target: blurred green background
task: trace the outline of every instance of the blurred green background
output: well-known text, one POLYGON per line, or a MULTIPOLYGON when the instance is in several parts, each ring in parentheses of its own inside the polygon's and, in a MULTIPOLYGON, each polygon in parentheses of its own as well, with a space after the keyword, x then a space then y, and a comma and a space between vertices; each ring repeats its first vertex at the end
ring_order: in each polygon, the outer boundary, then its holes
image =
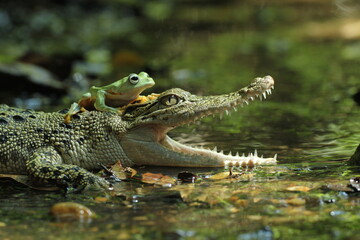
POLYGON ((28 107, 39 108, 68 104, 73 101, 91 85, 101 85, 112 82, 134 72, 146 71, 156 80, 156 87, 150 90, 158 92, 171 87, 180 87, 198 94, 211 94, 229 92, 241 87, 257 76, 272 75, 276 81, 276 92, 271 99, 303 114, 317 115, 318 111, 334 106, 349 109, 352 105, 351 97, 359 90, 360 33, 359 0, 316 0, 312 1, 300 0, 281 1, 237 0, 216 1, 194 0, 157 0, 147 1, 125 0, 105 0, 45 1, 39 0, 27 1, 15 0, 0 2, 0 43, 1 81, 7 81, 7 87, 3 88, 2 102, 28 107), (25 88, 20 85, 31 86, 25 88))

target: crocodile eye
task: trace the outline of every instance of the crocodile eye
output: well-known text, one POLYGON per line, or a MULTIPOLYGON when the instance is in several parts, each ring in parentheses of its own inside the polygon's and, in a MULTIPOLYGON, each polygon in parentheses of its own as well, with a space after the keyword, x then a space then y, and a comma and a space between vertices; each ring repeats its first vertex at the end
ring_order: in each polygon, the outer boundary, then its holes
POLYGON ((128 78, 128 80, 131 84, 135 85, 139 82, 139 78, 137 74, 130 74, 128 78))
POLYGON ((168 106, 176 105, 177 104, 180 102, 180 98, 178 96, 171 94, 172 95, 168 95, 161 98, 160 101, 163 105, 168 106))

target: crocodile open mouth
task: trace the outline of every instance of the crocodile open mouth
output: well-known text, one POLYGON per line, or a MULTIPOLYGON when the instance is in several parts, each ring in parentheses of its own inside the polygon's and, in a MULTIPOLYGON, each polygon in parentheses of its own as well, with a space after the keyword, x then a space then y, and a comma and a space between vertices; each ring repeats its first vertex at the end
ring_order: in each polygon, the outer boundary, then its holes
MULTIPOLYGON (((276 164, 277 160, 277 153, 271 158, 263 158, 263 156, 258 156, 256 149, 253 153, 249 153, 246 157, 245 153, 240 155, 237 151, 234 155, 231 152, 225 155, 222 150, 218 151, 217 147, 212 149, 201 147, 194 147, 180 143, 171 138, 165 133, 164 133, 163 137, 159 137, 162 139, 159 143, 166 148, 170 150, 178 153, 187 155, 191 158, 192 157, 203 157, 207 159, 212 159, 219 163, 223 166, 241 166, 243 167, 248 166, 250 167, 256 165, 267 165, 276 164)), ((219 114, 221 120, 223 114, 229 115, 231 110, 237 111, 237 106, 245 104, 249 104, 249 102, 255 100, 257 96, 261 100, 266 99, 267 95, 270 95, 274 85, 274 80, 269 76, 267 76, 269 82, 268 84, 264 84, 264 88, 259 92, 248 93, 246 98, 232 102, 222 108, 218 108, 213 112, 210 110, 205 111, 205 113, 200 114, 194 118, 183 123, 190 123, 198 120, 209 115, 219 114)), ((198 163, 206 163, 206 160, 202 160, 198 163)))
MULTIPOLYGON (((212 149, 208 149, 197 147, 193 147, 177 142, 168 136, 167 132, 176 127, 186 124, 190 124, 206 116, 218 114, 221 116, 237 109, 237 107, 245 105, 257 98, 261 100, 269 95, 274 86, 274 81, 272 77, 268 76, 262 78, 257 78, 248 86, 236 92, 228 94, 216 96, 201 97, 191 96, 183 103, 184 108, 181 107, 181 100, 174 100, 174 105, 178 104, 176 111, 177 116, 171 117, 165 114, 157 114, 158 118, 134 130, 137 134, 132 134, 133 137, 129 137, 128 140, 135 141, 143 147, 139 150, 135 150, 127 152, 130 159, 134 159, 134 164, 169 166, 198 167, 248 166, 271 164, 276 164, 277 155, 271 158, 265 158, 258 156, 257 151, 246 156, 237 154, 225 154, 216 148, 212 149)), ((170 101, 173 95, 166 94, 162 97, 170 101)), ((165 101, 160 98, 160 102, 165 101)))

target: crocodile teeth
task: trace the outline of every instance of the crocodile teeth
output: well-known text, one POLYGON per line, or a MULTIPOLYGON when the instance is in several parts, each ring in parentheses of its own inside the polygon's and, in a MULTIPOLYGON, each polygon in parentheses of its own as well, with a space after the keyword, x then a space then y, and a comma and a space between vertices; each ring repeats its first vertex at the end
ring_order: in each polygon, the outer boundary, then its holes
POLYGON ((264 98, 265 100, 266 98, 266 93, 264 91, 263 94, 262 94, 264 98))
POLYGON ((271 164, 275 163, 277 161, 276 159, 277 155, 275 154, 274 158, 263 158, 263 156, 259 157, 258 156, 257 150, 255 150, 254 153, 249 153, 246 157, 244 153, 242 154, 241 158, 237 152, 235 156, 233 156, 230 151, 229 155, 223 156, 226 158, 225 163, 225 167, 254 167, 254 166, 262 163, 271 164))

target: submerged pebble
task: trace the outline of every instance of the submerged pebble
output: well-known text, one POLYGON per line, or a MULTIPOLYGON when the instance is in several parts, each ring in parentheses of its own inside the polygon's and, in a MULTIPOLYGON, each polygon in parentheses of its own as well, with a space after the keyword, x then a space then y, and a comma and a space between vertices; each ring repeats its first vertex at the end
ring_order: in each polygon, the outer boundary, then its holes
POLYGON ((69 202, 62 202, 56 204, 52 206, 50 210, 50 214, 58 221, 74 221, 78 220, 79 221, 90 220, 94 217, 96 216, 94 212, 85 206, 77 203, 69 202))
POLYGON ((197 177, 198 176, 190 172, 186 171, 183 171, 178 173, 178 177, 177 177, 180 182, 183 183, 194 183, 196 181, 197 177))

